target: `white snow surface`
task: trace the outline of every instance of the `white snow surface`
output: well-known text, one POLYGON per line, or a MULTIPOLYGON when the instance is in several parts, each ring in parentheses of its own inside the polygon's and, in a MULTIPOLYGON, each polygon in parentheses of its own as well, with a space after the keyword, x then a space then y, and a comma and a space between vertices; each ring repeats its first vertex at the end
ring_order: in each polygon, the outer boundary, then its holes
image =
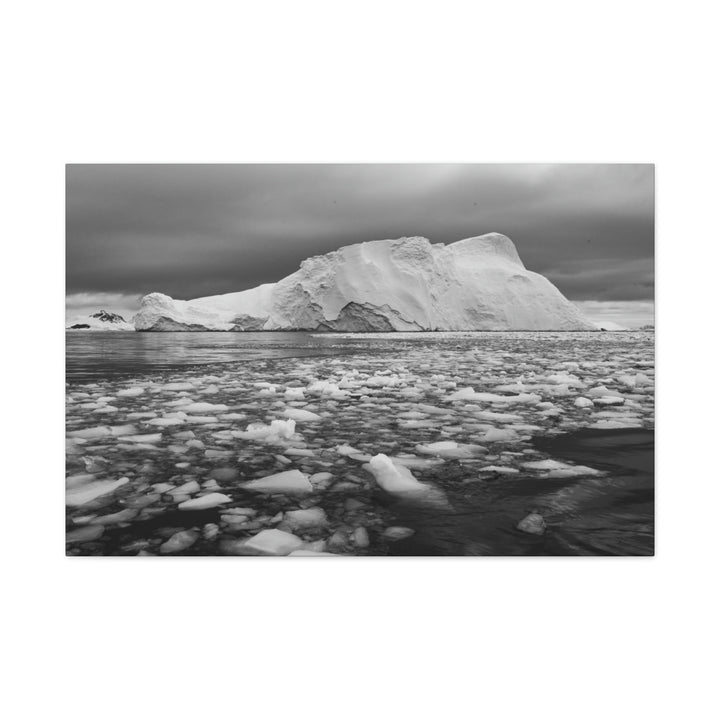
POLYGON ((66 329, 73 329, 72 325, 86 325, 90 327, 81 329, 95 331, 134 331, 135 327, 133 323, 127 321, 121 316, 114 313, 109 313, 103 310, 101 310, 96 313, 86 316, 77 316, 66 318, 66 329))
POLYGON ((298 271, 274 284, 267 284, 245 291, 184 301, 157 292, 145 296, 134 320, 136 330, 275 330, 292 329, 347 332, 399 331, 528 330, 596 330, 595 325, 583 317, 575 305, 568 301, 546 278, 525 268, 511 240, 497 232, 447 244, 432 244, 423 236, 359 243, 304 260, 298 271))

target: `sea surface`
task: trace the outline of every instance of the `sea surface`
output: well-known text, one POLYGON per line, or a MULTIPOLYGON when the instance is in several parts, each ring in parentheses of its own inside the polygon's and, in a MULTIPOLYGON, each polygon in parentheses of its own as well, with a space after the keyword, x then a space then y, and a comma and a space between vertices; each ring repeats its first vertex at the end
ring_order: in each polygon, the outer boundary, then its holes
POLYGON ((293 333, 143 333, 69 331, 66 336, 68 463, 68 553, 82 555, 245 555, 245 543, 264 530, 276 528, 293 534, 304 544, 300 551, 352 555, 651 555, 654 550, 654 337, 653 333, 402 333, 355 335, 293 333), (380 453, 406 468, 427 492, 402 493, 384 490, 367 463, 380 453), (300 495, 251 492, 244 483, 296 468, 311 479, 313 491, 300 495), (216 491, 228 498, 222 506, 196 511, 178 509, 179 503, 216 491), (524 532, 517 525, 531 513, 543 520, 539 534, 524 532), (297 510, 315 512, 315 524, 297 526, 297 510), (314 418, 287 425, 298 410, 314 418), (282 434, 269 431, 280 420, 282 434), (87 489, 90 501, 77 501, 87 489))

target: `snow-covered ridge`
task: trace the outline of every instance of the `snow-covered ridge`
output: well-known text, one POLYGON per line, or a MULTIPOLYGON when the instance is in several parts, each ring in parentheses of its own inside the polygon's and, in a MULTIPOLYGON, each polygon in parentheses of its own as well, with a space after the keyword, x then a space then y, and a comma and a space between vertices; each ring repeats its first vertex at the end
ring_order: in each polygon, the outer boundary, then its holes
POLYGON ((104 310, 100 310, 99 312, 86 316, 74 318, 68 322, 66 329, 71 330, 88 330, 111 331, 134 331, 135 327, 132 323, 128 322, 119 314, 108 312, 104 310))
POLYGON ((434 244, 422 237, 373 241, 348 246, 303 261, 298 271, 279 281, 241 292, 182 301, 157 292, 144 297, 134 321, 137 331, 225 331, 304 330, 326 332, 450 331, 477 330, 593 330, 597 329, 546 278, 525 268, 511 240, 497 232, 447 244, 434 244))

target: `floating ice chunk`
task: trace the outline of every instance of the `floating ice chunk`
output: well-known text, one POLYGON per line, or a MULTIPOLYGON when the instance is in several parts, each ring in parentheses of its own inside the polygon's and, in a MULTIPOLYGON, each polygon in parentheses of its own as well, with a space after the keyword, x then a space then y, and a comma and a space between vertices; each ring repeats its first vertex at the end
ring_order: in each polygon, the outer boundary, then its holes
POLYGON ((155 426, 163 427, 176 425, 183 424, 186 422, 185 418, 179 417, 163 417, 161 418, 155 418, 147 422, 147 424, 155 426))
POLYGON ((287 388, 284 393, 284 398, 289 401, 301 400, 305 399, 304 388, 294 387, 292 388, 287 388))
POLYGON ((203 510, 216 507, 231 501, 233 500, 226 495, 221 493, 211 493, 206 495, 182 502, 178 506, 178 510, 203 510))
POLYGON ((155 434, 150 434, 128 435, 124 436, 123 439, 124 442, 142 443, 156 443, 161 442, 162 438, 162 433, 157 433, 155 434))
POLYGON ((87 483, 95 479, 96 475, 92 473, 80 473, 66 477, 66 488, 76 487, 87 483))
MULTIPOLYGON (((474 416, 478 419, 501 423, 522 421, 524 419, 521 415, 504 413, 500 413, 489 411, 480 411, 478 412, 474 412, 474 416)), ((472 408, 476 406, 468 406, 472 408)))
POLYGON ((429 454, 435 454, 447 450, 453 450, 458 448, 458 443, 454 441, 441 441, 439 442, 431 443, 427 445, 419 445, 415 447, 417 451, 429 454))
POLYGON ((307 392, 314 395, 329 396, 335 399, 341 399, 349 396, 351 394, 346 390, 340 389, 337 384, 324 380, 318 380, 307 387, 307 392))
POLYGON ((274 420, 268 425, 261 423, 252 423, 248 425, 245 431, 232 431, 233 436, 242 439, 253 440, 270 443, 277 443, 280 441, 289 439, 294 435, 296 423, 294 419, 286 420, 274 420))
POLYGON ((98 524, 107 525, 124 523, 132 521, 138 514, 138 510, 130 508, 127 508, 114 513, 94 518, 93 523, 98 524))
POLYGON ((247 415, 240 413, 224 413, 219 415, 218 419, 222 421, 230 421, 243 420, 247 418, 247 415))
POLYGON ((117 396, 120 397, 135 397, 143 394, 146 390, 142 387, 131 387, 118 391, 117 396))
POLYGON ((376 375, 361 381, 361 384, 367 387, 393 387, 403 382, 396 375, 388 376, 376 375))
POLYGON ((449 395, 447 399, 451 401, 466 400, 495 403, 522 403, 533 404, 541 401, 542 399, 540 395, 529 393, 522 393, 515 395, 500 395, 492 393, 482 392, 475 392, 472 387, 465 387, 449 395))
POLYGON ((625 399, 623 397, 611 396, 603 396, 595 398, 594 402, 597 405, 621 405, 625 403, 625 399))
POLYGON ((364 467, 374 476, 377 483, 383 490, 392 494, 417 493, 426 493, 431 487, 415 479, 409 468, 402 465, 395 465, 387 455, 383 454, 373 456, 364 467))
POLYGON ((204 455, 208 458, 227 458, 232 456, 233 452, 229 450, 222 450, 210 448, 211 449, 206 449, 204 455))
POLYGON ((99 497, 110 493, 129 482, 129 478, 123 477, 115 481, 108 480, 92 482, 70 489, 66 490, 66 505, 73 507, 81 506, 99 497))
POLYGON ((576 465, 552 470, 546 474, 546 477, 551 478, 568 478, 602 474, 602 472, 596 469, 580 465, 576 465))
POLYGON ((338 445, 335 449, 338 454, 347 456, 362 453, 358 450, 349 445, 345 444, 343 445, 338 445))
POLYGON ((279 556, 287 555, 294 551, 298 551, 304 545, 303 540, 292 534, 278 529, 265 529, 244 543, 245 550, 262 555, 279 556))
POLYGON ((599 397, 605 397, 609 396, 622 397, 621 393, 617 391, 609 389, 603 385, 600 385, 593 388, 586 392, 586 395, 592 398, 599 397))
POLYGON ((360 548, 364 548, 369 546, 370 542, 368 533, 365 527, 362 526, 355 529, 352 535, 352 540, 355 546, 360 548))
POLYGON ((182 397, 174 401, 170 401, 163 403, 163 404, 169 407, 182 407, 187 405, 192 404, 192 400, 187 397, 182 397))
POLYGON ((535 461, 522 463, 522 467, 534 470, 544 470, 548 471, 545 477, 552 478, 564 478, 577 477, 589 475, 598 475, 602 474, 600 470, 580 465, 572 465, 554 460, 550 459, 535 461))
POLYGON ((164 493, 175 489, 175 486, 169 483, 156 483, 152 484, 152 488, 158 493, 164 493))
POLYGON ((218 418, 214 416, 189 415, 185 420, 186 423, 199 424, 213 424, 218 422, 218 418))
POLYGON ((418 403, 417 410, 425 414, 430 415, 442 415, 444 416, 453 414, 451 409, 445 408, 441 408, 428 404, 418 403))
POLYGON ((168 383, 164 385, 159 386, 161 390, 174 391, 179 391, 194 390, 197 388, 193 384, 185 382, 176 382, 174 383, 168 383))
POLYGON ((576 387, 584 387, 586 384, 575 375, 568 373, 558 373, 547 376, 547 381, 555 384, 576 387))
POLYGON ((299 422, 310 422, 322 420, 321 416, 307 410, 295 408, 287 408, 283 413, 284 416, 299 422))
POLYGON ((144 419, 148 418, 152 418, 156 416, 156 413, 148 411, 144 412, 138 412, 130 413, 126 415, 126 419, 131 420, 144 419))
POLYGON ((382 534, 387 540, 394 541, 401 540, 409 537, 415 534, 414 530, 410 528, 399 526, 392 526, 385 529, 382 534))
POLYGON ((529 469, 538 470, 553 470, 570 468, 572 466, 562 462, 550 459, 544 459, 546 460, 532 461, 522 463, 522 466, 529 469))
POLYGON ((479 472, 483 472, 505 474, 515 474, 520 473, 518 469, 506 466, 489 465, 491 466, 485 466, 479 469, 479 472))
POLYGON ((93 439, 104 437, 111 435, 111 429, 107 426, 97 426, 69 432, 67 435, 72 438, 93 439))
POLYGON ((588 427, 592 429, 600 429, 604 430, 611 429, 620 429, 642 427, 642 423, 638 420, 634 419, 622 420, 624 421, 603 419, 589 425, 588 427))
POLYGON ((103 525, 92 524, 72 530, 66 533, 66 544, 87 542, 95 540, 102 536, 104 529, 103 525))
POLYGON ((421 469, 441 465, 445 462, 440 458, 422 458, 414 456, 393 456, 391 459, 394 465, 401 465, 408 468, 421 469))
POLYGON ((588 398, 582 397, 577 397, 574 403, 575 407, 584 408, 592 407, 594 404, 592 400, 588 398))
POLYGON ((476 393, 472 387, 464 387, 448 395, 448 400, 454 401, 474 399, 476 393))
POLYGON ((284 514, 283 522, 289 529, 293 530, 304 529, 323 526, 327 523, 327 516, 324 510, 319 507, 309 507, 311 508, 288 511, 284 514))
POLYGON ((485 448, 479 445, 464 444, 459 444, 454 441, 441 441, 424 445, 415 445, 415 451, 423 454, 434 455, 447 458, 467 458, 474 457, 481 452, 485 452, 485 448))
POLYGON ((189 495, 200 491, 200 486, 198 482, 194 480, 191 480, 169 491, 169 495, 170 494, 177 498, 179 496, 189 495))
POLYGON ((291 494, 312 492, 313 487, 309 480, 309 476, 299 470, 295 469, 257 479, 244 483, 241 487, 247 490, 265 493, 284 494, 291 494))
POLYGON ((517 433, 511 429, 507 429, 493 428, 484 433, 481 439, 486 442, 512 442, 518 439, 517 433))
POLYGON ((529 514, 517 524, 516 528, 521 531, 530 534, 541 535, 545 533, 546 525, 543 516, 534 512, 529 514))
POLYGON ((426 418, 427 414, 416 411, 407 411, 409 412, 398 413, 395 417, 414 420, 422 419, 426 418))
POLYGON ((210 541, 216 538, 220 531, 219 526, 214 523, 208 523, 203 526, 203 535, 204 539, 210 541))
POLYGON ((290 447, 285 450, 285 455, 307 457, 312 457, 316 454, 313 450, 305 448, 298 448, 290 447))
POLYGON ((174 534, 164 543, 160 547, 160 552, 163 554, 167 554, 184 551, 193 545, 197 541, 200 536, 198 532, 193 530, 184 530, 174 534))
POLYGON ((351 459, 356 461, 365 463, 369 462, 372 458, 372 456, 368 454, 360 453, 355 453, 348 456, 351 459))
POLYGON ((194 403, 190 403, 182 406, 183 412, 192 414, 215 413, 220 413, 229 410, 229 406, 222 404, 215 404, 209 403, 198 402, 194 403))

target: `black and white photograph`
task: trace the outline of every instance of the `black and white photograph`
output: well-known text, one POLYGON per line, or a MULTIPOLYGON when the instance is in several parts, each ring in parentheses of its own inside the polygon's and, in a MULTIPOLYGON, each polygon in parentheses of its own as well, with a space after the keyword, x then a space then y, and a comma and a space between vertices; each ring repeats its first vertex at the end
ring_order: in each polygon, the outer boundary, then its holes
POLYGON ((347 164, 71 165, 66 168, 66 546, 68 555, 180 556, 384 556, 653 555, 654 543, 654 167, 627 164, 347 164))
POLYGON ((3 434, 3 716, 16 720, 227 720, 620 720, 717 719, 718 590, 717 365, 718 184, 717 11, 709 2, 526 0, 365 1, 137 0, 36 2, 4 7, 3 340, 1 387, 3 434))

